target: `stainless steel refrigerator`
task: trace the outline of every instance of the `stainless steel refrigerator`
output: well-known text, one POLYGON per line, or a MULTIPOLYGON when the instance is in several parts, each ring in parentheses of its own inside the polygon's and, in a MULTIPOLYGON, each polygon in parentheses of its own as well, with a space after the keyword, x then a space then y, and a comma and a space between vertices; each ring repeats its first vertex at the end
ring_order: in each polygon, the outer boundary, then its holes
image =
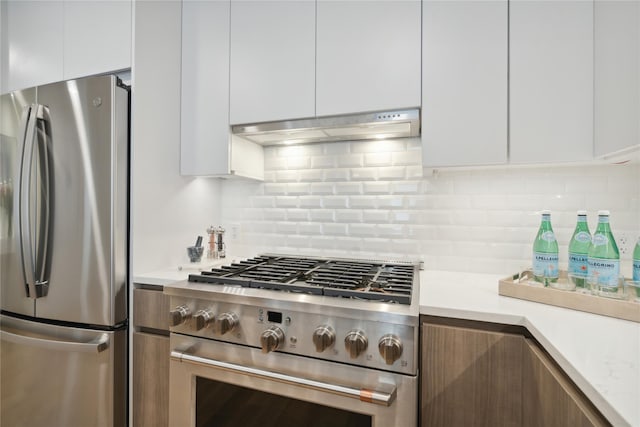
POLYGON ((0 425, 5 426, 119 426, 127 423, 127 265, 129 117, 129 91, 116 76, 99 76, 39 86, 3 95, 0 99, 0 321, 0 425))

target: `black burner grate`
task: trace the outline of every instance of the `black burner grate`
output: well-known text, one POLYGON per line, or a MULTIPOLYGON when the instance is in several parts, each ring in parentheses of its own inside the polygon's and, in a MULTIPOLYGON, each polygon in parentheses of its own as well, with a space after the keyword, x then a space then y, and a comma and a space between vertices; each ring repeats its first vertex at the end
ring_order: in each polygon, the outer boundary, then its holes
POLYGON ((410 304, 413 284, 414 267, 409 265, 387 264, 287 257, 261 256, 213 269, 198 275, 189 275, 189 281, 216 284, 238 285, 248 287, 299 292, 321 295, 410 304))

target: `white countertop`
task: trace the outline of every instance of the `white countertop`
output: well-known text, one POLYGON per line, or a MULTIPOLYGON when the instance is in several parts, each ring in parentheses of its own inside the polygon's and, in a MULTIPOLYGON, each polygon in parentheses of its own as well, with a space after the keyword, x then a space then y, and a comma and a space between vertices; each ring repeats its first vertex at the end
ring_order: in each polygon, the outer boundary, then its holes
POLYGON ((498 280, 507 276, 435 271, 423 271, 420 276, 420 313, 422 314, 525 326, 575 383, 614 426, 640 426, 640 323, 631 322, 498 295, 498 280))
MULTIPOLYGON (((640 427, 640 323, 621 320, 502 296, 498 295, 498 280, 507 275, 498 275, 432 271, 422 271, 420 277, 420 314, 524 326, 529 331, 584 393, 613 425, 640 427)), ((164 286, 170 283, 187 279, 189 274, 241 259, 241 257, 228 257, 220 260, 204 260, 200 263, 179 265, 169 269, 134 275, 133 283, 164 286)))

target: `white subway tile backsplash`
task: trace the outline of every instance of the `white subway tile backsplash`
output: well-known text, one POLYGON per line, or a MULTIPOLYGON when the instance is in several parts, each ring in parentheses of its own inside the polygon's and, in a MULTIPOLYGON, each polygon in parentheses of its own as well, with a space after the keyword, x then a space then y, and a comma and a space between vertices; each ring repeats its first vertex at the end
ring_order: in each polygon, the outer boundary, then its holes
POLYGON ((325 235, 342 236, 347 236, 347 224, 330 223, 326 223, 322 225, 322 230, 325 235))
POLYGON ((311 184, 307 183, 289 183, 291 184, 287 184, 287 194, 290 195, 305 195, 310 193, 311 184))
POLYGON ((364 154, 364 166, 388 166, 391 162, 391 153, 385 152, 376 152, 374 153, 368 153, 364 154))
POLYGON ((311 194, 318 195, 328 195, 333 194, 334 190, 334 185, 330 183, 326 183, 322 182, 324 183, 311 183, 310 188, 311 194))
POLYGON ((350 173, 349 169, 328 169, 324 171, 324 181, 335 181, 340 182, 349 180, 350 173))
POLYGON ((358 210, 350 209, 336 209, 334 213, 334 217, 336 222, 349 223, 360 223, 362 220, 362 212, 358 210))
POLYGON ((299 180, 299 172, 294 170, 277 170, 279 171, 275 171, 275 180, 279 182, 295 182, 299 180))
POLYGON ((287 168, 290 169, 305 169, 310 167, 310 160, 311 160, 309 156, 301 156, 297 157, 288 157, 287 160, 287 168))
POLYGON ((407 171, 407 167, 380 167, 378 170, 378 179, 383 180, 397 180, 404 179, 407 171))
POLYGON ((286 194, 287 190, 287 184, 281 183, 265 183, 264 185, 264 189, 265 195, 282 195, 286 194))
POLYGON ((315 169, 326 168, 330 168, 335 167, 336 163, 336 158, 332 156, 318 156, 311 158, 311 167, 315 169))
POLYGON ((276 199, 276 207, 281 208, 293 208, 297 207, 298 199, 297 197, 293 196, 277 196, 276 199))
POLYGON ((397 182, 391 182, 391 189, 394 194, 415 194, 419 193, 421 181, 399 181, 397 182))
POLYGON ((335 211, 331 210, 314 209, 309 211, 310 218, 312 221, 325 222, 334 221, 334 212, 335 211))
POLYGON ((377 168, 352 168, 351 171, 351 180, 355 181, 359 181, 374 180, 377 178, 377 168))
POLYGON ((390 192, 391 186, 389 182, 363 182, 363 192, 366 194, 389 194, 390 192))
POLYGON ((372 223, 385 223, 389 221, 389 211, 383 210, 364 210, 362 213, 362 218, 363 222, 372 223))
POLYGON ((363 166, 363 154, 344 154, 346 155, 341 155, 336 158, 336 163, 338 167, 344 167, 342 168, 351 167, 359 167, 363 166))
POLYGON ((323 208, 348 208, 348 196, 324 196, 323 199, 323 208))
POLYGON ((309 211, 306 209, 288 209, 286 212, 286 217, 288 221, 307 221, 309 218, 309 211))
POLYGON ((334 185, 336 195, 337 194, 362 194, 362 184, 358 182, 339 182, 334 185))
MULTIPOLYGON (((559 242, 561 269, 566 267, 568 242, 575 226, 576 209, 588 209, 590 231, 595 230, 597 209, 610 209, 614 236, 640 236, 640 165, 555 167, 546 166, 518 168, 426 171, 423 177, 420 137, 388 141, 357 141, 294 147, 265 147, 265 183, 225 181, 222 193, 223 220, 242 223, 241 241, 249 245, 251 251, 300 253, 333 256, 402 259, 423 258, 426 268, 507 274, 530 265, 532 244, 540 221, 540 209, 551 209, 553 227, 559 242)), ((623 271, 630 270, 630 254, 623 254, 623 271)))
POLYGON ((322 206, 322 200, 321 196, 300 196, 298 200, 299 200, 299 204, 300 208, 310 209, 311 208, 321 208, 322 206))

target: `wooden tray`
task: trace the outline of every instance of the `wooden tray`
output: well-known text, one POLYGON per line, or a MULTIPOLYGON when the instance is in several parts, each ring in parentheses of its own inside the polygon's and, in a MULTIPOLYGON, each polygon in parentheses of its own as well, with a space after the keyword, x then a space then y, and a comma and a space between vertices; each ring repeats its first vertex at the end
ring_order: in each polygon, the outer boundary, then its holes
MULTIPOLYGON (((548 287, 528 285, 528 281, 533 279, 530 270, 499 280, 499 294, 501 295, 587 312, 617 318, 640 323, 640 302, 633 301, 631 295, 625 295, 623 299, 608 298, 581 292, 560 290, 548 287)), ((567 278, 566 272, 560 272, 560 279, 567 278)))

